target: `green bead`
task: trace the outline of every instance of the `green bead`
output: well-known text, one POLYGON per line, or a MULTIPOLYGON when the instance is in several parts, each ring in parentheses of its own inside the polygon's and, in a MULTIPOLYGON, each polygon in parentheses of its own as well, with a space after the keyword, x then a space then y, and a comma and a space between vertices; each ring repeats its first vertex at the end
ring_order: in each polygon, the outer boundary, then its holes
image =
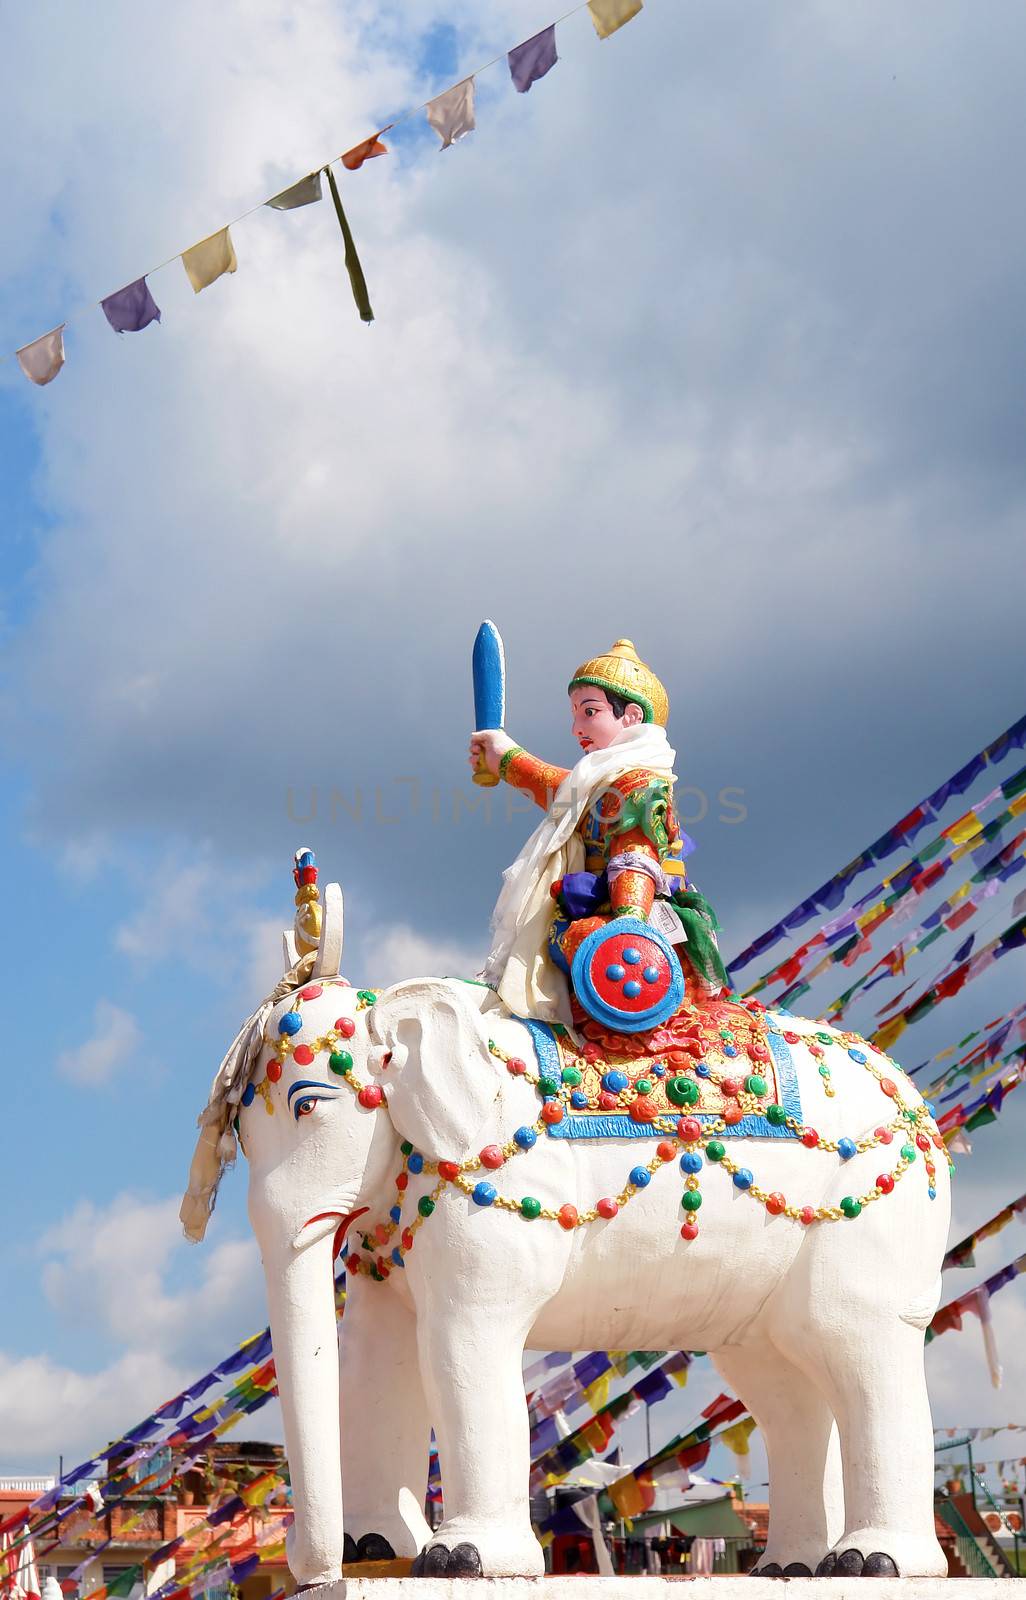
POLYGON ((817 1032, 814 1037, 817 1041, 825 1045, 829 1045, 835 1042, 834 1038, 831 1034, 823 1032, 817 1032))
POLYGON ((533 1220, 537 1218, 541 1211, 541 1202, 532 1196, 525 1196, 520 1203, 520 1210, 523 1217, 528 1220, 533 1220))
POLYGON ((542 1096, 549 1097, 557 1095, 560 1087, 558 1080, 547 1076, 539 1077, 537 1088, 539 1092, 542 1096))
POLYGON ((639 1078, 634 1085, 637 1094, 643 1096, 651 1094, 653 1085, 651 1081, 645 1078, 639 1078))
POLYGON ((403 1141, 400 1146, 401 1152, 404 1157, 408 1157, 413 1151, 413 1146, 411 1142, 407 1141, 403 1141))
POLYGON ((787 1112, 783 1106, 777 1103, 772 1103, 766 1109, 766 1118, 769 1123, 774 1126, 781 1126, 785 1124, 787 1116, 787 1112))
POLYGON ((745 1087, 750 1094, 760 1098, 766 1095, 768 1086, 765 1078, 758 1074, 750 1074, 745 1081, 745 1087))
POLYGON ((694 1105, 698 1101, 700 1093, 699 1086, 692 1078, 683 1075, 679 1075, 667 1081, 666 1090, 667 1096, 671 1103, 678 1106, 694 1105))
POLYGON ((582 1074, 580 1070, 573 1066, 568 1066, 562 1069, 561 1077, 564 1084, 573 1087, 578 1086, 582 1080, 582 1074))
POLYGON ((910 1144, 906 1144, 902 1146, 900 1153, 901 1158, 910 1163, 916 1159, 916 1150, 914 1146, 910 1144))
POLYGON ((818 1069, 820 1075, 825 1078, 830 1076, 830 1068, 824 1064, 821 1064, 818 1069))
POLYGON ((850 1196, 845 1196, 840 1202, 840 1208, 846 1217, 853 1219, 861 1213, 862 1207, 861 1203, 855 1198, 850 1196))
POLYGON ((719 1031, 721 1039, 727 1042, 733 1042, 734 1036, 730 1029, 721 1029, 719 1031))
POLYGON ((353 1057, 348 1051, 335 1051, 330 1054, 328 1064, 331 1071, 341 1075, 349 1072, 353 1066, 353 1057))
POLYGON ((702 1206, 702 1196, 699 1190, 688 1190, 683 1193, 681 1204, 685 1210, 691 1212, 696 1211, 702 1206))
POLYGON ((707 1144, 705 1154, 710 1161, 717 1162, 721 1160, 725 1154, 725 1147, 723 1143, 718 1140, 714 1139, 707 1144))
POLYGON ((418 1201, 418 1210, 421 1216, 427 1218, 432 1214, 435 1208, 435 1201, 425 1194, 418 1201))
POLYGON ((357 999, 364 1002, 368 1005, 375 1003, 377 998, 377 992, 368 990, 359 990, 357 993, 357 999))

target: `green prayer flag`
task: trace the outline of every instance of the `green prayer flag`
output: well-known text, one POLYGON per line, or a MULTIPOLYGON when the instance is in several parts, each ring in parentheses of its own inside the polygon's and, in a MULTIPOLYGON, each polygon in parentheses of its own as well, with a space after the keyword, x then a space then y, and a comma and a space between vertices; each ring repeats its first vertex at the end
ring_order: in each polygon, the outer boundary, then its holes
POLYGON ((966 1131, 973 1131, 996 1121, 998 1116, 988 1104, 979 1109, 964 1125, 966 1131))
POLYGON ((365 279, 353 238, 341 201, 335 178, 329 166, 325 169, 333 202, 345 245, 345 261, 355 301, 362 321, 370 324, 374 319, 365 279))

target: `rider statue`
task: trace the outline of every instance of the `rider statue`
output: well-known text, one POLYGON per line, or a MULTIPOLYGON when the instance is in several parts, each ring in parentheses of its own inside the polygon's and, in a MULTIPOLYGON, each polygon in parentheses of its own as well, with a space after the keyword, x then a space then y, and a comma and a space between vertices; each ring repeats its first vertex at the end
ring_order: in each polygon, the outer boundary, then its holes
POLYGON ((687 996, 692 1002, 717 996, 728 983, 713 936, 717 925, 709 904, 688 883, 683 860, 693 846, 679 826, 673 804, 675 754, 665 734, 669 703, 665 687, 627 639, 618 639, 608 651, 580 665, 568 685, 573 733, 584 754, 570 771, 532 756, 500 728, 476 732, 471 739, 470 760, 529 796, 547 814, 506 874, 493 919, 493 946, 483 975, 514 1014, 543 1021, 573 1023, 582 1020, 570 973, 576 952, 588 937, 617 919, 628 918, 657 930, 682 957, 687 996))

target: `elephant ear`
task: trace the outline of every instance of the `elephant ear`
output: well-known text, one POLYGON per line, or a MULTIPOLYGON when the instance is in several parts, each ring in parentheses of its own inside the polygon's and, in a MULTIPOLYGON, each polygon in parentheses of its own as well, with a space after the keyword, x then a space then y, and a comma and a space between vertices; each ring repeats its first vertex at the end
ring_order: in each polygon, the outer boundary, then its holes
POLYGON ((501 1068, 488 1047, 487 1025, 480 1015, 481 998, 488 993, 477 987, 447 980, 411 980, 383 991, 367 1014, 372 1039, 392 1057, 384 1064, 380 1078, 394 1127, 430 1160, 461 1160, 473 1149, 502 1087, 501 1068))

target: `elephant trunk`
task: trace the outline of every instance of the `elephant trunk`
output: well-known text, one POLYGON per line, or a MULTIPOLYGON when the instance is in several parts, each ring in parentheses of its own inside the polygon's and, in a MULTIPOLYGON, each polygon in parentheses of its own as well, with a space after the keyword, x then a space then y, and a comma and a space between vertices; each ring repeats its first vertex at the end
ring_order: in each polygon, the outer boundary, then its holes
POLYGON ((285 1261, 265 1255, 271 1329, 296 1519, 287 1539, 288 1563, 298 1585, 330 1582, 341 1577, 343 1554, 343 1506, 340 1455, 339 1368, 333 1268, 333 1236, 331 1230, 323 1238, 286 1245, 285 1261))

